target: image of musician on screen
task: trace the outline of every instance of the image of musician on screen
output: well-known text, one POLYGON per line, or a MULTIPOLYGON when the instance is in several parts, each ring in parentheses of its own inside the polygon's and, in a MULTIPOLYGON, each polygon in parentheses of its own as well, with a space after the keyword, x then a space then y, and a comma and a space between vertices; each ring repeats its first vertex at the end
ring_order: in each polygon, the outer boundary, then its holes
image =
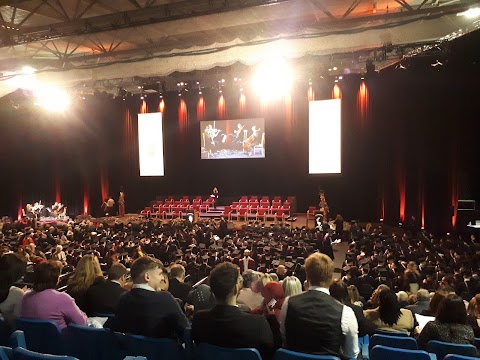
POLYGON ((223 134, 222 138, 222 142, 226 148, 234 149, 238 150, 242 150, 242 139, 241 135, 245 126, 240 123, 238 123, 236 129, 230 134, 223 134))
POLYGON ((205 135, 205 147, 209 150, 214 150, 217 146, 218 148, 219 141, 217 138, 221 130, 219 129, 214 128, 210 123, 209 125, 207 125, 204 131, 205 135))
POLYGON ((243 144, 243 148, 244 152, 251 156, 253 155, 253 152, 254 146, 259 144, 260 142, 260 130, 262 129, 255 127, 257 126, 252 126, 251 130, 252 132, 251 134, 243 144))

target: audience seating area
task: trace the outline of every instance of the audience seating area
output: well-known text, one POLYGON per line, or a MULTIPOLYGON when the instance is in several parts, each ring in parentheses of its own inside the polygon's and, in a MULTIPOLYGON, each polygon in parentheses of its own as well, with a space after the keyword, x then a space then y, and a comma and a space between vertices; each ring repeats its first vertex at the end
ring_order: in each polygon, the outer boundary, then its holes
MULTIPOLYGON (((233 201, 230 205, 219 207, 220 211, 217 217, 224 217, 229 220, 245 221, 252 220, 261 220, 265 221, 270 220, 279 221, 283 221, 291 216, 291 212, 293 197, 283 198, 280 196, 275 196, 270 200, 270 196, 263 196, 259 198, 258 196, 243 196, 237 201, 233 201)), ((189 196, 183 196, 179 199, 169 195, 165 200, 156 200, 139 212, 142 217, 151 217, 163 219, 183 218, 189 212, 198 212, 201 216, 212 210, 214 206, 214 200, 211 196, 204 200, 201 196, 197 196, 191 199, 189 196)))
MULTIPOLYGON (((86 327, 72 324, 62 331, 52 321, 30 320, 20 318, 16 320, 18 328, 24 329, 15 331, 8 340, 2 339, 0 360, 34 359, 53 360, 70 360, 74 359, 87 360, 121 360, 126 359, 144 360, 148 359, 183 360, 207 360, 211 359, 220 360, 261 360, 261 356, 256 349, 234 349, 224 348, 207 344, 201 344, 195 347, 191 341, 190 330, 185 333, 183 346, 173 339, 155 339, 137 335, 117 333, 105 328, 86 327)), ((478 355, 477 348, 472 345, 443 343, 439 341, 429 341, 426 351, 418 350, 417 341, 412 337, 400 335, 396 331, 389 334, 377 330, 373 337, 366 336, 359 339, 361 353, 360 358, 374 360, 467 360, 474 359, 478 355)), ((338 360, 336 356, 324 356, 300 353, 284 349, 278 349, 275 354, 273 360, 338 360)), ((480 343, 480 339, 476 339, 475 344, 480 343)))

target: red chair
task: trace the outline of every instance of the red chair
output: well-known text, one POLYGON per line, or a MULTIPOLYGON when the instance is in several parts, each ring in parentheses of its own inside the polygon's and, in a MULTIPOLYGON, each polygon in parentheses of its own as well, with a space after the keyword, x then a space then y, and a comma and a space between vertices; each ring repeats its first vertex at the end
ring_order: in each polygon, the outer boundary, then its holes
POLYGON ((280 209, 280 205, 274 205, 272 204, 271 208, 270 206, 270 211, 272 214, 279 210, 280 209))
POLYGON ((172 219, 175 218, 182 218, 183 216, 183 215, 182 211, 173 211, 172 214, 172 219))
POLYGON ((152 209, 151 207, 145 207, 144 209, 140 211, 140 215, 142 216, 149 217, 151 215, 152 209))
POLYGON ((281 200, 273 200, 272 202, 272 206, 278 206, 280 207, 282 205, 281 200))
POLYGON ((244 201, 248 202, 248 196, 242 196, 240 200, 238 201, 243 202, 241 201, 246 202, 244 201))
POLYGON ((271 201, 262 199, 260 202, 261 208, 262 206, 264 207, 268 207, 270 206, 270 202, 271 201))
POLYGON ((269 202, 270 201, 268 196, 262 196, 261 201, 268 201, 269 202))
POLYGON ((283 211, 282 210, 278 210, 278 212, 277 210, 274 216, 275 221, 279 220, 280 219, 281 219, 283 223, 285 220, 285 215, 283 211))
POLYGON ((258 203, 258 197, 257 196, 253 196, 250 198, 250 202, 255 201, 258 203))
POLYGON ((249 206, 249 209, 250 213, 256 213, 259 208, 259 205, 257 204, 253 204, 249 206))
POLYGON ((205 202, 198 208, 200 208, 200 212, 208 212, 209 210, 209 206, 211 206, 207 203, 205 202))
POLYGON ((160 206, 156 212, 154 213, 156 218, 158 219, 159 218, 165 219, 167 215, 166 212, 165 207, 161 206, 160 206))
POLYGON ((224 210, 220 215, 221 217, 225 217, 229 220, 231 220, 232 211, 231 206, 225 206, 224 210))
POLYGON ((249 202, 247 201, 240 201, 239 204, 240 207, 247 207, 249 206, 249 202))
POLYGON ((200 211, 201 204, 195 204, 190 207, 195 211, 200 211))
POLYGON ((263 208, 259 208, 257 211, 256 216, 256 220, 259 220, 261 217, 265 223, 267 221, 268 207, 267 209, 263 208))
POLYGON ((232 214, 235 216, 236 216, 237 221, 239 221, 241 217, 242 219, 243 217, 244 221, 247 221, 248 217, 248 208, 240 208, 236 214, 232 214))
POLYGON ((310 206, 307 211, 307 221, 310 216, 311 216, 313 219, 315 215, 315 211, 318 209, 314 206, 310 206))
POLYGON ((254 204, 258 205, 259 204, 258 199, 250 199, 249 202, 250 205, 254 205, 254 204))
POLYGON ((281 203, 281 196, 275 196, 273 200, 274 201, 280 201, 281 203))
POLYGON ((287 217, 290 216, 290 206, 287 206, 283 205, 280 209, 287 217))

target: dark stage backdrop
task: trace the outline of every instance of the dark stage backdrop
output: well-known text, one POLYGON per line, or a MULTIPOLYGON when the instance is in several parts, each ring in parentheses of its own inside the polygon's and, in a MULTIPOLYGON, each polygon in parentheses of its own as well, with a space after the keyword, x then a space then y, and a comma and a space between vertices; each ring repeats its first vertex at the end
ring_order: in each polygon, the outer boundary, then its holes
MULTIPOLYGON (((0 160, 2 164, 0 203, 0 214, 16 216, 21 205, 40 200, 50 203, 58 199, 67 205, 69 213, 99 215, 102 198, 111 193, 117 200, 120 187, 125 189, 127 212, 137 212, 158 196, 175 195, 208 195, 215 185, 223 197, 238 197, 242 195, 268 195, 297 196, 298 211, 305 211, 309 205, 318 205, 318 189, 324 189, 333 215, 340 213, 347 219, 377 221, 384 216, 386 222, 396 223, 413 215, 421 222, 423 212, 426 229, 448 231, 452 225, 453 204, 456 197, 480 199, 479 189, 465 184, 476 184, 480 181, 478 144, 480 109, 476 89, 480 71, 474 68, 467 71, 418 72, 408 71, 390 71, 365 80, 364 86, 358 76, 345 77, 339 84, 342 98, 342 175, 308 175, 308 94, 317 100, 332 98, 333 82, 322 79, 313 79, 312 90, 307 85, 295 88, 292 97, 263 105, 256 95, 246 91, 242 98, 238 90, 225 88, 222 100, 216 91, 204 90, 202 99, 197 95, 179 97, 177 93, 166 94, 160 106, 164 113, 165 178, 141 178, 138 167, 137 115, 143 105, 139 97, 112 100, 100 95, 77 101, 66 115, 48 114, 29 104, 30 100, 19 91, 0 100, 0 160), (266 159, 243 159, 211 161, 200 160, 199 120, 265 117, 266 159)), ((142 111, 154 112, 159 110, 159 98, 148 96, 142 111)), ((330 149, 326 148, 316 156, 328 157, 330 149)))

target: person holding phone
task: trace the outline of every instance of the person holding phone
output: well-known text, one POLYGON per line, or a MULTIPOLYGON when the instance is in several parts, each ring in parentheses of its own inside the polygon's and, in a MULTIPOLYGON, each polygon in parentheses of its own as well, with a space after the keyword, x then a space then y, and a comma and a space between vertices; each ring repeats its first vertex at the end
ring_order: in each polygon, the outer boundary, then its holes
POLYGON ((281 308, 285 299, 284 292, 282 285, 278 282, 270 281, 263 287, 262 291, 263 301, 261 306, 253 310, 252 309, 252 313, 259 314, 263 314, 265 315, 274 314, 278 321, 280 317, 281 308))

